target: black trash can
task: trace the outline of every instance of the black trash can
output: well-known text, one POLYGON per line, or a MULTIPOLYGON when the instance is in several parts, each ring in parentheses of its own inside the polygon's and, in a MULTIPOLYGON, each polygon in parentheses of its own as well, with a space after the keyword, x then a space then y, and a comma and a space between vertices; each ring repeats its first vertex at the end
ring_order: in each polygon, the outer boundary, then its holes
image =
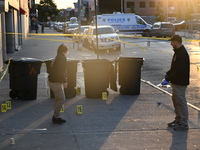
MULTIPOLYGON (((54 59, 47 59, 49 60, 45 60, 46 67, 47 73, 49 73, 51 69, 51 65, 54 59)), ((50 98, 54 98, 54 94, 52 90, 50 88, 50 98)))
MULTIPOLYGON (((10 81, 10 87, 11 91, 10 91, 9 95, 12 99, 19 98, 17 99, 28 100, 35 100, 37 96, 37 77, 40 72, 41 65, 43 62, 43 61, 38 59, 32 58, 19 58, 15 59, 12 59, 11 58, 9 67, 10 81)), ((7 64, 10 61, 6 61, 7 64)))
POLYGON ((124 57, 121 57, 117 59, 119 72, 118 71, 119 79, 119 85, 121 85, 120 90, 120 94, 125 95, 139 95, 140 93, 141 74, 141 68, 143 64, 144 58, 125 57, 124 57))
POLYGON ((65 87, 65 96, 66 98, 70 98, 75 97, 77 93, 76 88, 77 74, 76 76, 77 70, 77 64, 80 62, 77 60, 72 60, 68 59, 67 62, 67 81, 68 85, 66 89, 65 87))
MULTIPOLYGON (((77 81, 76 77, 77 69, 77 65, 79 61, 77 60, 73 60, 67 59, 67 81, 68 85, 66 89, 64 89, 65 93, 65 97, 67 98, 71 98, 76 96, 76 92, 77 93, 75 88, 76 86, 76 81, 77 81)), ((51 65, 54 59, 49 59, 45 61, 47 69, 47 73, 49 73, 51 68, 51 65)), ((50 88, 50 97, 53 98, 54 98, 54 94, 52 90, 50 88)))
POLYGON ((91 60, 84 60, 83 59, 82 64, 84 71, 85 91, 86 97, 89 98, 102 98, 102 92, 107 92, 107 96, 108 94, 107 88, 109 87, 110 73, 110 69, 111 63, 109 60, 103 59, 93 59, 91 60))

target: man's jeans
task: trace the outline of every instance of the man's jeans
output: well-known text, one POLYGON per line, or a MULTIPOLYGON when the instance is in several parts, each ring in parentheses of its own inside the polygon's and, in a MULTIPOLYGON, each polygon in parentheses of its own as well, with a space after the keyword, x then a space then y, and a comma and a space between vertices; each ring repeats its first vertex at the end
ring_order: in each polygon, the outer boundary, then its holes
POLYGON ((49 82, 49 85, 53 92, 54 92, 55 100, 54 111, 54 115, 52 115, 56 118, 58 118, 60 113, 60 110, 64 102, 65 98, 64 90, 63 88, 63 84, 61 83, 55 83, 49 82))
POLYGON ((183 86, 174 84, 171 84, 172 88, 172 99, 175 110, 176 115, 175 120, 180 122, 180 123, 184 125, 188 125, 188 107, 186 99, 186 90, 187 86, 183 86))

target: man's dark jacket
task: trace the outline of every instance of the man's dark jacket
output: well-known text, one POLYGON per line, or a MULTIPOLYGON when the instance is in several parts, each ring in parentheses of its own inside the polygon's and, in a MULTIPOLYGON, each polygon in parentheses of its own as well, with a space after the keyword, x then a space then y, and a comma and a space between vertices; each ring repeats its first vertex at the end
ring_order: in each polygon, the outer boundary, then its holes
POLYGON ((171 66, 170 70, 168 71, 166 76, 165 79, 173 84, 182 85, 184 86, 189 85, 190 68, 190 61, 189 56, 184 46, 182 45, 180 48, 176 49, 174 49, 174 53, 175 52, 172 59, 171 66))
POLYGON ((55 59, 52 64, 49 74, 49 81, 54 83, 57 82, 62 83, 66 83, 67 81, 67 60, 65 55, 63 54, 58 54, 55 58, 55 59))

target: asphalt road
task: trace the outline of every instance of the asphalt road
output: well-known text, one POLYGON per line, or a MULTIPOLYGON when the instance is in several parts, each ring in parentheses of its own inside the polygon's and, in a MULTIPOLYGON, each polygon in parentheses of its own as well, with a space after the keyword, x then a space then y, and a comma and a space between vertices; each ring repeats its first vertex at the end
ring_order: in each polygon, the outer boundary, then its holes
MULTIPOLYGON (((132 37, 120 37, 121 43, 121 47, 122 47, 121 51, 107 50, 99 52, 98 55, 91 51, 85 48, 83 48, 81 44, 73 43, 72 38, 68 37, 64 37, 62 33, 59 33, 50 29, 49 29, 44 32, 47 33, 52 33, 50 36, 32 35, 29 37, 32 42, 29 46, 34 48, 34 45, 39 45, 39 49, 35 49, 32 53, 31 57, 39 58, 44 60, 46 59, 53 58, 56 54, 56 50, 60 43, 65 43, 70 49, 69 58, 81 60, 88 59, 93 59, 100 58, 113 60, 119 57, 137 57, 144 58, 145 60, 142 67, 142 72, 141 77, 142 79, 150 82, 155 85, 159 84, 164 77, 166 72, 169 69, 173 53, 173 51, 169 41, 166 39, 150 39, 142 38, 139 34, 136 39, 132 34, 132 37), (46 41, 52 41, 50 42, 44 42, 46 41), (54 35, 52 34, 57 34, 59 35, 54 35)), ((200 55, 199 41, 188 41, 183 41, 183 42, 190 56, 191 65, 190 84, 187 90, 187 98, 188 102, 196 106, 200 107, 200 101, 199 103, 200 95, 200 89, 199 85, 200 79, 200 71, 199 67, 200 59, 200 55)), ((15 54, 11 55, 18 55, 21 57, 30 57, 29 53, 24 52, 20 51, 15 54)), ((171 88, 164 88, 164 89, 171 93, 171 88)))
MULTIPOLYGON (((121 95, 117 92, 111 90, 108 100, 104 101, 97 99, 90 99, 85 97, 84 88, 82 93, 73 98, 65 100, 65 112, 61 115, 68 121, 62 125, 52 124, 51 121, 54 101, 49 96, 48 85, 46 81, 47 74, 45 65, 42 65, 40 73, 38 76, 38 99, 33 101, 12 100, 12 109, 5 113, 2 113, 0 119, 0 129, 1 133, 0 144, 0 149, 7 150, 13 149, 18 150, 27 149, 27 147, 31 150, 39 149, 52 150, 56 149, 85 150, 97 150, 135 149, 139 150, 150 149, 154 149, 187 150, 185 149, 195 150, 199 149, 199 121, 200 115, 199 111, 189 107, 189 124, 190 130, 185 132, 177 131, 167 127, 167 123, 174 118, 174 111, 171 96, 160 91, 147 84, 141 82, 141 95, 121 95), (76 113, 77 105, 83 105, 83 115, 77 115, 76 113), (14 137, 15 144, 9 142, 14 137)), ((165 40, 152 40, 149 47, 147 44, 147 39, 120 38, 123 42, 127 42, 122 48, 121 52, 110 51, 106 51, 99 53, 99 58, 105 58, 113 60, 118 57, 141 57, 145 59, 142 69, 142 79, 149 81, 156 86, 162 80, 166 72, 169 68, 172 56, 172 49, 169 43, 165 40)), ((45 33, 54 33, 51 35, 32 35, 25 41, 21 50, 12 54, 8 54, 8 58, 21 57, 31 57, 45 60, 55 57, 57 48, 62 42, 69 46, 70 52, 67 59, 76 59, 80 60, 91 59, 96 59, 97 55, 79 45, 79 51, 77 44, 73 45, 71 39, 63 37, 61 33, 58 35, 53 35, 58 33, 52 30, 45 29, 45 33)), ((198 59, 198 45, 195 46, 195 43, 184 43, 190 54, 191 60, 197 64, 191 64, 191 84, 188 89, 188 101, 191 103, 199 100, 198 93, 192 89, 198 90, 198 85, 199 72, 197 71, 198 59)), ((0 86, 1 94, 1 100, 3 104, 7 100, 11 100, 8 96, 9 88, 9 76, 7 73, 5 77, 2 81, 0 86)), ((78 66, 77 76, 78 84, 84 84, 84 78, 81 63, 78 66)), ((172 91, 169 88, 164 90, 172 91)))

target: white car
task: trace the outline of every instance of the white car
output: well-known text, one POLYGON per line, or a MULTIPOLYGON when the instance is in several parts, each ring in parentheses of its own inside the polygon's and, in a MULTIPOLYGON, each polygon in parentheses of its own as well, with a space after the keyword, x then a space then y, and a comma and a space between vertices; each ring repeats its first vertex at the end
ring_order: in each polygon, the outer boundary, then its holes
POLYGON ((77 24, 69 24, 66 30, 66 34, 73 34, 73 33, 75 29, 76 28, 80 25, 77 24))
MULTIPOLYGON (((97 26, 98 40, 98 48, 99 50, 108 49, 116 49, 118 51, 122 50, 121 49, 121 43, 120 43, 118 34, 115 32, 114 28, 108 25, 104 25, 100 26, 97 26)), ((88 47, 95 51, 97 47, 96 30, 96 26, 90 26, 88 29, 88 37, 87 35, 88 41, 88 47)))
POLYGON ((59 32, 62 32, 63 31, 63 27, 64 23, 60 22, 62 23, 58 23, 57 26, 56 30, 59 32))

